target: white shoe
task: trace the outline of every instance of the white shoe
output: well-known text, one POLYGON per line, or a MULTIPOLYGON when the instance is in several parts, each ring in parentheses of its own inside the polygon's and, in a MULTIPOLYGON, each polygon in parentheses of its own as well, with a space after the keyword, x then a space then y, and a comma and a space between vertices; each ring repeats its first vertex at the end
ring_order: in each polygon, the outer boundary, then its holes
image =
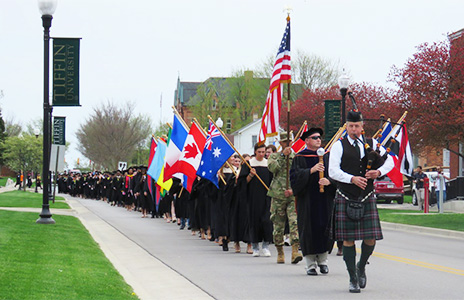
POLYGON ((263 256, 267 257, 271 257, 271 253, 269 249, 265 248, 262 249, 263 253, 263 256))
POLYGON ((253 250, 253 252, 252 256, 255 257, 259 257, 260 255, 260 254, 259 250, 253 250))

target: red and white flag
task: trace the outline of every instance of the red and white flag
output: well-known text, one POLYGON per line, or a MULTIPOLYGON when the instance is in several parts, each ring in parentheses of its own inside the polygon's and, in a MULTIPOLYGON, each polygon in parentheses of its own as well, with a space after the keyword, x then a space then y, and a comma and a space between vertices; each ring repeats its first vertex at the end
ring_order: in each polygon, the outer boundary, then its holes
MULTIPOLYGON (((298 136, 298 140, 295 141, 291 147, 295 153, 297 153, 304 149, 306 146, 305 142, 301 139, 298 136)), ((301 131, 301 135, 302 134, 307 131, 308 131, 308 126, 309 125, 305 124, 303 130, 301 131)))
POLYGON ((272 76, 270 84, 270 88, 267 96, 266 103, 263 113, 259 135, 259 143, 263 143, 268 136, 277 135, 280 122, 280 113, 282 94, 282 87, 284 83, 291 83, 290 48, 290 18, 288 17, 285 31, 277 54, 272 76))
POLYGON ((206 141, 206 137, 203 132, 198 126, 195 122, 193 122, 190 129, 185 141, 181 154, 178 160, 172 167, 174 172, 178 172, 186 175, 187 179, 187 183, 186 187, 187 191, 191 192, 192 187, 193 183, 196 178, 196 173, 200 163, 202 155, 203 150, 205 146, 206 141))

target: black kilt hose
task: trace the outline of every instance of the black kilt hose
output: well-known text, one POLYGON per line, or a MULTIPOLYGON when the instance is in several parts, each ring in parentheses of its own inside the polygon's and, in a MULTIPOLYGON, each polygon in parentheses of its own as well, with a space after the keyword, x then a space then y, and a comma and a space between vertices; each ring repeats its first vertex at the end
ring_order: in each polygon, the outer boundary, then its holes
POLYGON ((375 199, 372 194, 364 203, 365 209, 364 217, 358 221, 351 220, 346 213, 347 200, 337 192, 334 201, 334 211, 331 229, 331 236, 333 236, 336 241, 345 241, 366 240, 370 239, 379 240, 383 239, 380 222, 375 199))

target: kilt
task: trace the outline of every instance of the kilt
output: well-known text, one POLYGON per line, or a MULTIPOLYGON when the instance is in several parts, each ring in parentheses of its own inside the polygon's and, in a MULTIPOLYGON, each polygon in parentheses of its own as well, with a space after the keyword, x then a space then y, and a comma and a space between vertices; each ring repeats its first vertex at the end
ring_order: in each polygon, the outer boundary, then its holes
POLYGON ((334 212, 331 229, 331 236, 333 236, 336 241, 349 241, 373 239, 378 240, 383 239, 380 222, 375 199, 372 194, 364 203, 365 209, 364 217, 358 221, 351 220, 346 214, 346 209, 347 203, 346 199, 337 192, 334 201, 334 212))

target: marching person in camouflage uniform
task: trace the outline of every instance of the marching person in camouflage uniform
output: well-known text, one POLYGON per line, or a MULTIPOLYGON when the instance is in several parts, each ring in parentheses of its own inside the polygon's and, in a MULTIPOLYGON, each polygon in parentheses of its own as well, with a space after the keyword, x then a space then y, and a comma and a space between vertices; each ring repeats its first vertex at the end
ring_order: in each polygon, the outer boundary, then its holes
POLYGON ((271 154, 268 160, 268 168, 273 174, 273 178, 268 192, 268 196, 272 197, 271 206, 271 220, 274 226, 273 234, 273 238, 278 254, 277 259, 277 263, 285 263, 283 247, 284 243, 284 232, 287 219, 288 219, 290 232, 290 239, 292 247, 292 255, 291 262, 295 264, 302 260, 302 256, 299 252, 299 241, 297 223, 297 217, 295 207, 295 199, 291 187, 287 188, 287 157, 289 157, 289 164, 290 166, 295 155, 289 145, 288 135, 285 131, 280 134, 280 144, 283 150, 281 152, 271 154))

